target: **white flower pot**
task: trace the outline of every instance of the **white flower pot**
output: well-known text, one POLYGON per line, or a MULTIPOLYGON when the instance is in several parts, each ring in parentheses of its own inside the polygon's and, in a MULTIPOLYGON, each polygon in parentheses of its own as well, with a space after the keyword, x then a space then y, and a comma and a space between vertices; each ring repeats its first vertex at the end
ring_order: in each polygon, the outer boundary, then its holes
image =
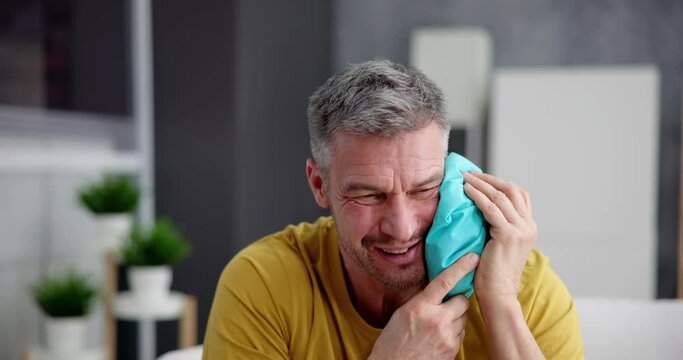
POLYGON ((84 315, 83 317, 50 317, 46 318, 46 337, 48 350, 61 358, 66 358, 70 355, 75 355, 81 352, 85 349, 86 341, 87 319, 84 315))
POLYGON ((164 302, 168 300, 170 293, 170 288, 172 280, 172 270, 170 266, 133 266, 128 269, 128 279, 130 288, 134 298, 139 302, 145 304, 156 304, 164 302))
POLYGON ((118 251, 131 231, 133 219, 132 214, 126 213, 120 214, 109 214, 97 215, 95 219, 96 223, 95 233, 97 244, 105 251, 109 251, 111 250, 118 251))

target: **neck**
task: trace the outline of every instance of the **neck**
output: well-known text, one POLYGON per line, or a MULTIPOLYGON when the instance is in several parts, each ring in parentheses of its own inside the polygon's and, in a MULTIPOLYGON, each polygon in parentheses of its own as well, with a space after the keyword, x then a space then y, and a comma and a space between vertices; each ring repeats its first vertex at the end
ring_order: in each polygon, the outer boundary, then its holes
POLYGON ((361 317, 370 325, 377 328, 384 328, 395 311, 405 303, 420 290, 420 286, 401 290, 390 288, 378 282, 359 267, 351 260, 348 260, 341 256, 345 279, 350 298, 354 307, 361 317))

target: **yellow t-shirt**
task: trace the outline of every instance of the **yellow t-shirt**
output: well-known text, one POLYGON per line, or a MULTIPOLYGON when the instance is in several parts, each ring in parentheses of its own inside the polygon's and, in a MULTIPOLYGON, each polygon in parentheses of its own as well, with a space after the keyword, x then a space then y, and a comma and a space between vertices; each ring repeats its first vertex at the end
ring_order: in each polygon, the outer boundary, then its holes
MULTIPOLYGON (((204 340, 203 360, 230 359, 333 359, 366 359, 381 331, 366 323, 353 307, 345 283, 338 246, 336 229, 331 217, 324 217, 312 224, 302 223, 266 237, 245 248, 230 261, 219 280, 204 340)), ((573 301, 565 286, 549 266, 548 258, 534 250, 529 257, 521 279, 519 299, 526 322, 547 359, 583 359, 583 344, 573 301)), ((471 297, 464 342, 456 359, 488 359, 485 326, 475 294, 471 297)))

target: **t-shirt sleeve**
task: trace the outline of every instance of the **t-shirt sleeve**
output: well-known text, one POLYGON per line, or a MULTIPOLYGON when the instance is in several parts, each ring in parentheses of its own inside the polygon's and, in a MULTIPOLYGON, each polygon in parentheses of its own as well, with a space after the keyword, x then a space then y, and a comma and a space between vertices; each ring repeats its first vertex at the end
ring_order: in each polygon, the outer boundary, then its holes
POLYGON ((209 318, 204 341, 203 360, 236 359, 284 359, 289 358, 287 325, 283 310, 284 302, 288 298, 285 285, 277 289, 272 289, 273 284, 278 285, 277 279, 268 279, 268 277, 277 276, 277 271, 268 271, 248 256, 239 253, 225 268, 220 278, 209 318), (274 298, 274 293, 280 294, 274 298))
POLYGON ((537 276, 529 279, 533 283, 525 288, 529 290, 523 295, 531 301, 523 302, 528 305, 524 312, 527 316, 527 323, 540 348, 547 359, 584 359, 584 346, 580 331, 579 321, 574 302, 568 290, 556 273, 552 270, 546 257, 538 252, 533 252, 529 262, 534 263, 533 270, 527 265, 526 271, 534 271, 537 276))

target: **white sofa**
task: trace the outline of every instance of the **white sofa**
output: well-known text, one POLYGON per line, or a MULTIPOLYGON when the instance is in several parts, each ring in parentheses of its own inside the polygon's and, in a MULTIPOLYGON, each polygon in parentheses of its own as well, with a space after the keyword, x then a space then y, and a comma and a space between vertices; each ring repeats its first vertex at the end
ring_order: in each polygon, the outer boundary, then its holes
POLYGON ((201 360, 202 356, 202 345, 192 347, 188 348, 169 352, 159 357, 158 360, 201 360))
MULTIPOLYGON (((617 359, 655 359, 659 360, 674 359, 683 359, 683 300, 656 300, 609 298, 579 298, 575 299, 585 345, 585 358, 602 360, 617 359)), ((201 360, 202 349, 201 345, 195 347, 171 352, 161 356, 158 360, 201 360)))
POLYGON ((578 314, 580 319, 581 329, 585 344, 585 358, 602 360, 615 359, 683 359, 683 300, 656 300, 609 298, 579 298, 575 299, 578 314))

